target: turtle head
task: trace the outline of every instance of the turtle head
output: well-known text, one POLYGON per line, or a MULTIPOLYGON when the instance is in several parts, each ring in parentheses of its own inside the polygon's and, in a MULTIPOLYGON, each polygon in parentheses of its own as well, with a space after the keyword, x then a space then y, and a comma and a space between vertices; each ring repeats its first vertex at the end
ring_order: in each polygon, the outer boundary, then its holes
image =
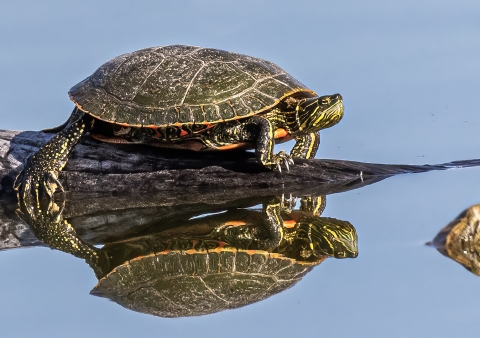
POLYGON ((333 218, 323 217, 319 217, 317 218, 311 218, 314 220, 309 223, 309 227, 310 249, 317 254, 321 254, 337 258, 355 258, 358 254, 357 240, 358 240, 356 231, 351 223, 333 218))
POLYGON ((313 262, 321 260, 328 256, 338 258, 355 258, 358 254, 358 248, 357 244, 358 240, 356 231, 351 223, 333 218, 313 216, 305 217, 299 220, 294 239, 288 245, 285 249, 291 256, 303 261, 313 262))
POLYGON ((315 132, 332 126, 338 123, 342 119, 344 112, 344 107, 342 97, 339 93, 338 94, 330 95, 305 99, 301 100, 296 107, 296 118, 298 125, 298 132, 304 133, 315 132))

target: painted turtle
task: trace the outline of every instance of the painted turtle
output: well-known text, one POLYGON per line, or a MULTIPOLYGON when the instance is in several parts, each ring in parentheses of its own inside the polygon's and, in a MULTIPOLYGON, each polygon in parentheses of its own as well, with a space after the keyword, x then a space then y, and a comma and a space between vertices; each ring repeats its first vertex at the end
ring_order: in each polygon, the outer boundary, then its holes
POLYGON ((139 238, 128 243, 108 244, 102 249, 117 260, 115 266, 110 272, 100 279, 91 294, 108 298, 129 309, 162 317, 177 317, 205 315, 228 309, 242 307, 268 298, 293 286, 315 267, 330 256, 340 258, 357 257, 357 239, 355 230, 350 223, 330 218, 308 217, 301 217, 292 228, 287 229, 285 241, 277 248, 257 247, 254 242, 260 228, 249 220, 259 219, 253 210, 237 210, 220 216, 216 215, 197 222, 200 227, 205 222, 210 223, 220 221, 217 226, 224 226, 225 217, 231 217, 225 224, 244 223, 241 227, 234 226, 234 229, 242 231, 241 237, 250 232, 251 244, 237 243, 232 235, 227 243, 209 236, 194 238, 185 237, 165 242, 155 241, 153 237, 139 238), (132 258, 125 257, 125 253, 130 254, 132 258))
MULTIPOLYGON (((244 306, 270 297, 296 284, 310 271, 328 257, 353 258, 357 256, 357 235, 354 227, 348 222, 333 218, 319 217, 319 203, 303 203, 300 209, 288 213, 281 211, 279 215, 285 227, 281 242, 275 246, 270 240, 269 209, 277 208, 274 203, 260 210, 230 208, 224 212, 202 215, 187 219, 178 216, 162 219, 160 223, 139 233, 129 234, 113 243, 106 243, 101 249, 86 243, 78 236, 68 220, 54 217, 45 208, 33 216, 23 208, 21 213, 39 239, 52 247, 85 259, 95 272, 99 281, 92 294, 108 298, 131 310, 165 317, 196 316, 244 306)), ((312 200, 325 199, 321 197, 312 200)))
POLYGON ((58 133, 26 161, 25 168, 19 176, 15 185, 28 202, 27 191, 33 191, 38 204, 40 189, 51 198, 57 186, 62 188, 57 178, 59 171, 64 167, 73 148, 84 133, 89 130, 95 138, 108 142, 123 143, 148 143, 169 147, 195 150, 245 148, 255 148, 258 161, 266 168, 281 171, 281 165, 293 164, 292 158, 314 158, 319 145, 319 130, 332 126, 340 121, 343 115, 342 97, 338 94, 319 97, 311 90, 273 63, 245 55, 215 49, 178 45, 148 48, 119 56, 106 63, 90 76, 70 89, 69 96, 76 106, 70 118, 61 126, 50 130, 58 133), (274 143, 295 139, 295 144, 289 156, 284 151, 274 154, 274 143))
POLYGON ((470 207, 460 213, 457 217, 441 230, 433 240, 427 244, 434 246, 441 254, 450 258, 463 266, 475 275, 480 276, 480 203, 470 207))

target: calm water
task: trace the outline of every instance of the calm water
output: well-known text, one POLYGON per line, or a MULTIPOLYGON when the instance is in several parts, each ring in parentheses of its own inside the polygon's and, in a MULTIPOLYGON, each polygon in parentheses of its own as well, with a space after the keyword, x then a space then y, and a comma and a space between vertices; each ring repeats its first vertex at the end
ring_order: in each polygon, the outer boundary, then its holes
MULTIPOLYGON (((72 106, 66 93, 70 87, 87 76, 105 61, 121 53, 149 46, 179 43, 221 48, 265 58, 278 64, 318 93, 341 93, 345 99, 345 117, 340 124, 322 133, 319 157, 382 163, 432 164, 455 160, 479 158, 480 88, 480 4, 476 1, 408 1, 404 2, 382 1, 332 3, 303 1, 292 7, 280 6, 274 1, 231 3, 211 0, 168 3, 123 1, 70 3, 57 1, 2 3, 0 14, 0 129, 36 130, 60 124, 67 118, 72 106)), ((358 236, 358 258, 345 260, 328 259, 308 273, 296 286, 266 300, 243 308, 195 318, 165 319, 133 312, 105 299, 88 295, 97 281, 90 267, 81 260, 64 253, 43 248, 18 249, 0 252, 0 287, 3 293, 0 311, 2 334, 7 337, 68 337, 102 336, 130 337, 135 334, 145 337, 167 336, 190 337, 221 332, 233 337, 291 336, 301 334, 308 337, 337 334, 349 337, 406 337, 476 335, 480 310, 478 288, 479 278, 425 244, 464 209, 479 202, 478 187, 479 167, 394 177, 360 189, 329 196, 323 216, 346 220, 355 226, 358 236)), ((288 149, 291 143, 278 148, 288 149)))

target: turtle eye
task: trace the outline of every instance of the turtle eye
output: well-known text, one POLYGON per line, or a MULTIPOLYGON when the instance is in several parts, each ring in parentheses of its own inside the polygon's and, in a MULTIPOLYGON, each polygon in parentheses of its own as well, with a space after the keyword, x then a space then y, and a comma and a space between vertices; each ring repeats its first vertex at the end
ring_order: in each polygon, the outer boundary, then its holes
POLYGON ((324 98, 323 98, 321 102, 322 104, 323 105, 329 105, 331 101, 332 100, 328 97, 324 98))

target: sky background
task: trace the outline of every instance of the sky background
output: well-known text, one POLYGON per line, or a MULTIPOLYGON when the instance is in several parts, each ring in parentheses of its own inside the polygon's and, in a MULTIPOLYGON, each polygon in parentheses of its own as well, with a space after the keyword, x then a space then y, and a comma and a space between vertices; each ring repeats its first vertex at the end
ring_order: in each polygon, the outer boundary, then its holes
MULTIPOLYGON (((320 95, 341 93, 345 102, 345 118, 336 126, 323 132, 318 157, 384 163, 431 164, 479 157, 480 87, 480 2, 475 0, 375 1, 220 1, 212 0, 140 1, 12 1, 0 0, 0 129, 35 130, 59 125, 67 119, 73 107, 67 95, 69 88, 89 75, 105 62, 120 54, 151 46, 185 44, 224 49, 266 59, 277 64, 320 95)), ((221 333, 234 337, 341 335, 345 337, 444 337, 462 334, 477 335, 480 315, 480 279, 423 244, 466 207, 479 202, 478 186, 480 170, 473 168, 398 177, 358 190, 329 197, 325 215, 349 221, 358 228, 360 254, 356 260, 328 260, 309 274, 295 287, 264 302, 240 309, 200 318, 168 320, 134 313, 104 299, 89 296, 88 291, 97 283, 86 263, 65 254, 45 249, 26 249, 0 253, 0 289, 4 291, 0 303, 0 321, 5 337, 84 337, 89 336, 196 337, 221 333)))

